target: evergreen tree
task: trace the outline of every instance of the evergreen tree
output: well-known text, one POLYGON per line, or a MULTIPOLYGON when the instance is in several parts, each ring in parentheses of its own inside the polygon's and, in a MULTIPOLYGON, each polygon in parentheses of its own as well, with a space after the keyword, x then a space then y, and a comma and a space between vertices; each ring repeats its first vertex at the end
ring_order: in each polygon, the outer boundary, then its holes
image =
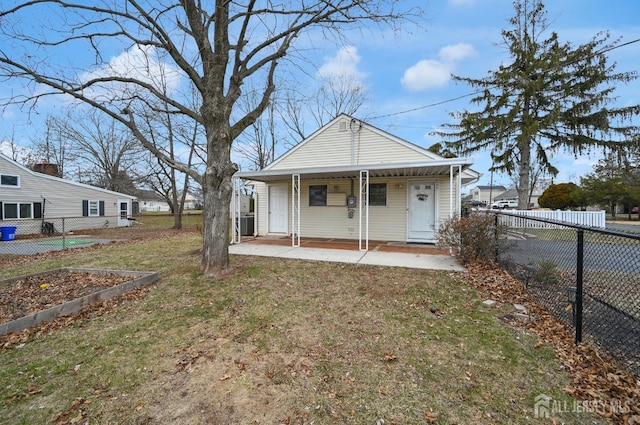
POLYGON ((631 207, 640 203, 640 166, 635 155, 622 155, 609 154, 599 161, 594 167, 594 172, 587 175, 581 179, 582 190, 591 204, 607 207, 615 218, 617 205, 624 205, 630 213, 631 207))
POLYGON ((511 63, 489 73, 488 77, 481 79, 454 76, 454 79, 468 84, 478 90, 470 102, 484 106, 477 112, 464 111, 452 114, 460 123, 444 125, 448 130, 436 133, 450 140, 448 145, 460 155, 489 149, 492 160, 492 170, 518 176, 519 208, 526 208, 532 163, 536 162, 547 175, 556 176, 559 171, 552 162, 553 153, 566 150, 576 156, 602 149, 616 151, 628 149, 633 134, 637 134, 639 128, 631 125, 630 119, 640 113, 640 105, 607 108, 615 99, 614 92, 616 85, 634 80, 637 76, 635 72, 616 73, 614 64, 608 65, 606 53, 619 45, 620 40, 611 41, 608 33, 597 34, 590 42, 575 47, 569 43, 562 43, 555 32, 549 33, 544 4, 538 0, 519 0, 515 4, 515 16, 510 19, 511 29, 502 31, 503 41, 510 54, 511 63))
POLYGON ((548 187, 539 198, 538 202, 541 207, 561 210, 570 209, 579 206, 579 200, 574 194, 579 191, 579 187, 573 183, 563 183, 559 184, 553 184, 548 187))

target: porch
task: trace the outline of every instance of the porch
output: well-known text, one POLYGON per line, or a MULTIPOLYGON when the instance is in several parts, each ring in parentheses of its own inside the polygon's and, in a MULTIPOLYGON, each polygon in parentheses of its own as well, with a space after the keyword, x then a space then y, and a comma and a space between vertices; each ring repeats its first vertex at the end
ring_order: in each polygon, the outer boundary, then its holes
POLYGON ((359 249, 359 240, 353 240, 322 238, 301 238, 299 247, 291 247, 291 237, 258 237, 243 239, 242 243, 230 245, 229 252, 233 255, 249 255, 317 261, 410 268, 430 270, 463 271, 464 269, 458 262, 456 258, 450 254, 448 250, 441 249, 429 244, 415 244, 399 242, 377 241, 369 241, 369 250, 363 251, 359 249))

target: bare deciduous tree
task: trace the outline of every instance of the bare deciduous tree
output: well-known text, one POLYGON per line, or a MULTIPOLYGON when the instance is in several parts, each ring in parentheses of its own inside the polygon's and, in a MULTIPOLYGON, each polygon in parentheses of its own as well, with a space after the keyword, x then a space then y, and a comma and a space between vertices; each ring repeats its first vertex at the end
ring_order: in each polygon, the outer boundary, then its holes
MULTIPOLYGON (((79 111, 69 113, 65 118, 50 117, 47 121, 47 134, 55 135, 54 139, 73 157, 73 163, 79 170, 77 180, 111 190, 131 194, 135 191, 135 183, 136 169, 142 149, 129 130, 118 122, 102 115, 93 109, 86 113, 79 111)), ((66 153, 58 152, 58 156, 66 153)))
POLYGON ((275 4, 269 1, 245 0, 213 0, 207 3, 196 0, 104 0, 89 3, 60 0, 4 0, 0 8, 0 41, 3 46, 11 46, 11 51, 0 51, 0 77, 27 81, 36 91, 4 101, 34 106, 46 96, 62 95, 63 100, 71 98, 98 109, 126 126, 149 151, 166 164, 188 175, 202 186, 204 199, 204 232, 201 270, 208 275, 219 275, 228 269, 229 212, 232 189, 232 177, 237 169, 230 156, 233 141, 259 118, 266 108, 275 89, 276 69, 286 59, 295 60, 294 42, 302 33, 316 31, 319 37, 339 39, 341 27, 362 22, 392 24, 419 14, 419 9, 400 10, 406 3, 399 0, 286 1, 275 4), (203 172, 168 156, 140 131, 136 112, 143 104, 164 102, 171 107, 170 113, 187 117, 204 127, 206 160, 203 172), (260 96, 249 112, 238 113, 237 105, 247 83, 254 87, 262 87, 260 96), (153 80, 159 68, 176 74, 175 91, 169 95, 153 80), (192 83, 200 97, 199 109, 192 109, 178 91, 183 80, 192 83), (124 50, 128 56, 124 64, 107 58, 124 50), (85 62, 80 70, 67 63, 85 62), (33 20, 32 16, 47 16, 42 20, 33 20), (68 61, 70 54, 74 55, 74 61, 68 61))
POLYGON ((358 112, 367 99, 367 90, 353 75, 343 74, 325 77, 320 79, 321 84, 315 92, 306 95, 300 94, 298 90, 290 90, 286 92, 283 112, 282 110, 283 121, 290 135, 287 145, 292 146, 307 138, 312 131, 323 126, 341 113, 352 115, 358 112))

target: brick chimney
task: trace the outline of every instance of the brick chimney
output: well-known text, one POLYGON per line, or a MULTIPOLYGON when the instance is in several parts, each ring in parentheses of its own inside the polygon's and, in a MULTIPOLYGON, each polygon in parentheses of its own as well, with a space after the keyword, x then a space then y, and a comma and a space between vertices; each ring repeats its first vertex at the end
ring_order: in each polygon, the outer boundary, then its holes
POLYGON ((60 177, 58 165, 46 162, 42 163, 38 163, 33 165, 32 167, 33 171, 40 173, 46 174, 51 176, 60 177))

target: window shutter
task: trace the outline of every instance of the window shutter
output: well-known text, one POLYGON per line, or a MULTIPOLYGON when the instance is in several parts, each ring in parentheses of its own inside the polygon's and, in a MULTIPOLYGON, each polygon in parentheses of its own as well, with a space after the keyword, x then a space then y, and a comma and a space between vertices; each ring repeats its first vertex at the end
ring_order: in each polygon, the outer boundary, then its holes
POLYGON ((3 220, 4 218, 2 204, 2 202, 0 202, 0 220, 3 220))
POLYGON ((89 214, 89 210, 88 212, 89 207, 89 203, 88 200, 83 200, 82 203, 82 216, 87 217, 89 214))
POLYGON ((34 202, 36 203, 33 203, 33 209, 34 219, 37 218, 41 218, 43 217, 42 212, 42 203, 38 202, 34 202))
POLYGON ((105 214, 105 202, 103 201, 99 201, 99 214, 100 216, 104 216, 105 214))

